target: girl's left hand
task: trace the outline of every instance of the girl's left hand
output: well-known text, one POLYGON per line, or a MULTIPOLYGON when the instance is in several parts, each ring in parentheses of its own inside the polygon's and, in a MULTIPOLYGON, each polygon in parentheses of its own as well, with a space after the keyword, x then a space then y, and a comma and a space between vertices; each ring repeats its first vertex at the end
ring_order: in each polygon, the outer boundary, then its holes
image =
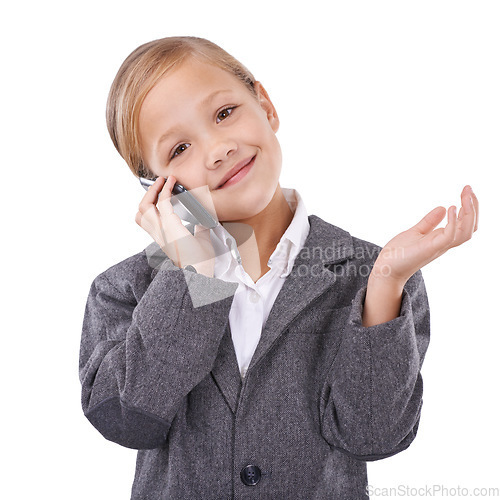
POLYGON ((391 281, 403 286, 412 275, 427 264, 443 254, 449 249, 460 245, 471 238, 478 227, 478 200, 468 184, 463 190, 461 196, 462 205, 457 219, 455 206, 451 206, 448 210, 448 222, 446 227, 433 230, 442 220, 446 213, 446 209, 441 206, 435 208, 413 227, 399 234, 388 242, 381 251, 374 264, 370 277, 391 281))

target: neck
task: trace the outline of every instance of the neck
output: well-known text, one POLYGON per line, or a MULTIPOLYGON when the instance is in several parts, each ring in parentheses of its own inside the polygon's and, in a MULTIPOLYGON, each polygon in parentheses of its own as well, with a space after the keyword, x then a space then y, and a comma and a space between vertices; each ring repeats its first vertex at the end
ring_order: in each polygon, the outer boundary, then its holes
POLYGON ((284 233, 293 219, 294 215, 287 202, 280 186, 278 182, 277 188, 270 203, 259 213, 249 218, 236 221, 226 222, 222 223, 225 229, 235 238, 242 260, 242 264, 246 270, 245 262, 254 268, 257 263, 265 273, 268 269, 267 262, 270 256, 274 251, 284 233), (253 237, 249 238, 249 226, 253 232, 253 237))

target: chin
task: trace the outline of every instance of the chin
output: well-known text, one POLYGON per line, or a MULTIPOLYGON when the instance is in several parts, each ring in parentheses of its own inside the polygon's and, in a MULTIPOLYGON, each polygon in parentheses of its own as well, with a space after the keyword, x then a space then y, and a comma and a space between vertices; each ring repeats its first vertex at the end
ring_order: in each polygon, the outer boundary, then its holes
POLYGON ((273 198, 277 186, 273 189, 261 190, 260 186, 253 189, 245 190, 242 192, 235 193, 234 200, 228 201, 227 206, 224 202, 225 208, 221 207, 221 215, 224 217, 219 217, 219 220, 224 221, 231 221, 248 219, 257 215, 267 207, 273 198))

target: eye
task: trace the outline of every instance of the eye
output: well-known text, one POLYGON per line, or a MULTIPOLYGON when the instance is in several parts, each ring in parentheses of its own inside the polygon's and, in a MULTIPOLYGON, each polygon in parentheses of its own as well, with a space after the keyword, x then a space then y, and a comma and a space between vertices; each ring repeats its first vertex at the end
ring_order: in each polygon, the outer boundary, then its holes
POLYGON ((181 153, 186 149, 187 149, 187 147, 181 151, 179 150, 184 147, 188 145, 184 143, 182 144, 181 144, 177 147, 174 150, 172 155, 170 159, 173 159, 181 153), (180 153, 177 152, 180 151, 180 153))
MULTIPOLYGON (((230 116, 233 110, 239 106, 229 106, 225 108, 218 112, 217 117, 218 118, 222 116, 223 116, 221 120, 217 121, 217 123, 224 120, 229 116, 230 116)), ((183 152, 188 147, 190 147, 185 143, 183 143, 176 147, 173 151, 173 153, 170 158, 171 160, 173 159, 183 152), (181 151, 181 148, 185 148, 183 149, 181 151)))
POLYGON ((230 106, 221 110, 217 115, 217 117, 218 117, 224 114, 226 115, 221 121, 231 114, 232 110, 236 108, 238 106, 230 106))

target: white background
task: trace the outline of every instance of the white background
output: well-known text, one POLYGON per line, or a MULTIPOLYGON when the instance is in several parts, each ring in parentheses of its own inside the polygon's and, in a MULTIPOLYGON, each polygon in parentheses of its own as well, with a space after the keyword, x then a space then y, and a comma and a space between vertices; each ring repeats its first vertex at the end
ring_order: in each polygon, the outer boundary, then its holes
POLYGON ((309 211, 357 236, 383 246, 390 238, 414 225, 435 206, 460 205, 460 190, 469 183, 481 203, 479 229, 471 240, 423 268, 431 309, 431 341, 424 365, 424 406, 417 438, 406 452, 368 465, 369 483, 375 488, 406 486, 415 489, 438 485, 449 488, 500 487, 498 449, 499 334, 498 307, 498 207, 494 205, 498 188, 500 113, 500 4, 495 1, 396 1, 308 2, 122 1, 55 2, 11 2, 1 13, 2 218, 4 226, 2 245, 3 278, 1 363, 3 454, 9 464, 3 466, 2 499, 129 499, 137 452, 105 440, 88 422, 81 411, 78 372, 78 353, 85 302, 94 276, 145 247, 153 240, 133 220, 144 192, 112 145, 105 124, 105 103, 111 82, 125 57, 140 44, 164 36, 191 35, 209 38, 242 61, 265 86, 282 122, 277 135, 284 153, 281 186, 298 188, 309 211))

